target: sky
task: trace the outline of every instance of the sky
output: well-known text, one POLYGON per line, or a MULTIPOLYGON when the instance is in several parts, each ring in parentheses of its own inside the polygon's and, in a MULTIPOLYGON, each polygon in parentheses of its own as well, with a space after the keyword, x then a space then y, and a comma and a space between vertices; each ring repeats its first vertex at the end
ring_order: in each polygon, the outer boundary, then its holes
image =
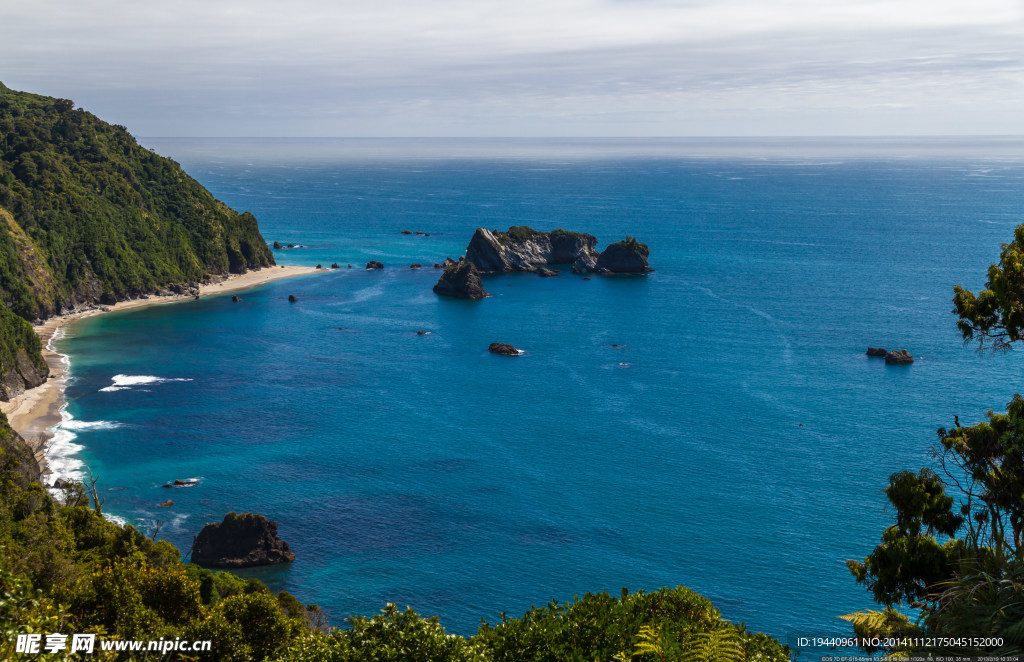
POLYGON ((175 0, 171 2, 108 0, 5 0, 0 3, 0 80, 10 88, 66 98, 139 136, 395 136, 826 136, 889 135, 1024 135, 1024 0, 453 0, 175 0))

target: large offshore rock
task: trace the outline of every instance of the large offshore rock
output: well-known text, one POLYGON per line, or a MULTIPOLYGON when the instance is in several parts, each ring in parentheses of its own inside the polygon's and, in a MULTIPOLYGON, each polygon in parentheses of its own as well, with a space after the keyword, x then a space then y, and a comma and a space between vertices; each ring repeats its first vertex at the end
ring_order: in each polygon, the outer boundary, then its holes
POLYGON ((481 299, 490 295, 483 289, 482 283, 478 269, 470 261, 456 262, 447 267, 433 288, 434 292, 440 295, 466 299, 481 299))
POLYGON ((287 543, 277 536, 277 523, 260 514, 228 512, 221 523, 208 523, 195 539, 192 548, 191 561, 203 566, 223 568, 238 568, 292 562, 295 557, 287 543))
POLYGON ((473 263, 481 273, 500 273, 534 271, 546 265, 573 264, 579 259, 597 255, 595 248, 597 240, 593 235, 562 230, 554 230, 550 232, 540 232, 525 226, 512 226, 507 232, 493 231, 478 227, 466 250, 466 260, 473 263))
POLYGON ((635 238, 627 236, 625 240, 609 244, 597 259, 595 271, 599 273, 645 273, 653 270, 648 265, 648 259, 650 251, 648 246, 639 242, 635 238))

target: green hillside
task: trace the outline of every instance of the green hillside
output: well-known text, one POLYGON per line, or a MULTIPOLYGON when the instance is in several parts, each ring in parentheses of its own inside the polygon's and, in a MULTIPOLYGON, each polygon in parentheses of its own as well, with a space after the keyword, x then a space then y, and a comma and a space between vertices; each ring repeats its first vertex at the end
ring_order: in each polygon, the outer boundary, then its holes
POLYGON ((11 311, 28 320, 44 318, 77 305, 119 300, 154 291, 168 284, 202 280, 210 274, 240 273, 274 263, 251 213, 238 213, 217 200, 174 162, 140 146, 124 127, 106 123, 67 100, 13 91, 0 84, 0 296, 11 311))

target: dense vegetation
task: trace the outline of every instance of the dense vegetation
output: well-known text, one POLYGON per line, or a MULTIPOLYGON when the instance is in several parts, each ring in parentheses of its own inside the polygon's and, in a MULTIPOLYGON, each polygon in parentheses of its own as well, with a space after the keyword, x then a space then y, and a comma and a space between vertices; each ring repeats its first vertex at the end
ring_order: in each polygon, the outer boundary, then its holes
MULTIPOLYGON (((96 633, 103 639, 181 639, 212 641, 212 650, 169 659, 232 660, 471 662, 716 659, 727 660, 786 660, 789 652, 774 640, 725 621, 708 600, 684 588, 663 589, 650 593, 588 594, 567 604, 551 603, 519 618, 504 617, 495 625, 483 624, 478 634, 469 638, 447 634, 437 620, 389 605, 375 617, 352 617, 347 628, 329 628, 324 614, 314 605, 303 605, 286 591, 275 595, 262 583, 180 562, 180 552, 166 541, 155 541, 130 526, 119 526, 100 516, 93 492, 74 482, 55 499, 33 478, 30 457, 17 437, 0 420, 0 631, 0 659, 11 658, 17 633, 96 633)), ((147 659, 143 656, 99 652, 94 659, 147 659)))
MULTIPOLYGON (((845 615, 860 635, 906 634, 930 637, 993 639, 931 648, 921 646, 890 649, 891 653, 953 653, 964 655, 1024 656, 1024 425, 1024 397, 1015 394, 1004 413, 988 412, 987 420, 965 428, 954 415, 954 427, 938 429, 937 467, 892 474, 886 493, 896 519, 883 533, 881 543, 862 561, 847 562, 857 581, 865 585, 884 610, 845 615), (919 610, 913 622, 899 610, 901 606, 919 610)), ((990 266, 986 288, 978 295, 957 285, 954 290, 954 311, 965 342, 979 340, 979 348, 1006 350, 1024 338, 1024 224, 1016 229, 1014 241, 1003 246, 999 264, 990 266)))
POLYGON ((274 262, 251 214, 238 214, 218 201, 174 162, 138 145, 124 127, 110 125, 74 106, 71 101, 12 91, 0 84, 0 208, 6 210, 0 223, 0 295, 14 312, 27 319, 41 318, 75 303, 122 298, 154 290, 166 284, 201 280, 211 273, 239 273, 274 262))

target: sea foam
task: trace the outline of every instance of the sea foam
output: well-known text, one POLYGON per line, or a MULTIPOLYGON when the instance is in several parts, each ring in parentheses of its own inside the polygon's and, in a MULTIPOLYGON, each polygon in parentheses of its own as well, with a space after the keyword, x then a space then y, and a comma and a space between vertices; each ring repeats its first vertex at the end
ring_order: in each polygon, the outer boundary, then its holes
POLYGON ((112 385, 100 389, 101 392, 107 392, 131 389, 132 387, 142 385, 149 385, 170 382, 178 382, 193 381, 189 378, 165 378, 147 375, 127 375, 119 374, 112 377, 112 385))

